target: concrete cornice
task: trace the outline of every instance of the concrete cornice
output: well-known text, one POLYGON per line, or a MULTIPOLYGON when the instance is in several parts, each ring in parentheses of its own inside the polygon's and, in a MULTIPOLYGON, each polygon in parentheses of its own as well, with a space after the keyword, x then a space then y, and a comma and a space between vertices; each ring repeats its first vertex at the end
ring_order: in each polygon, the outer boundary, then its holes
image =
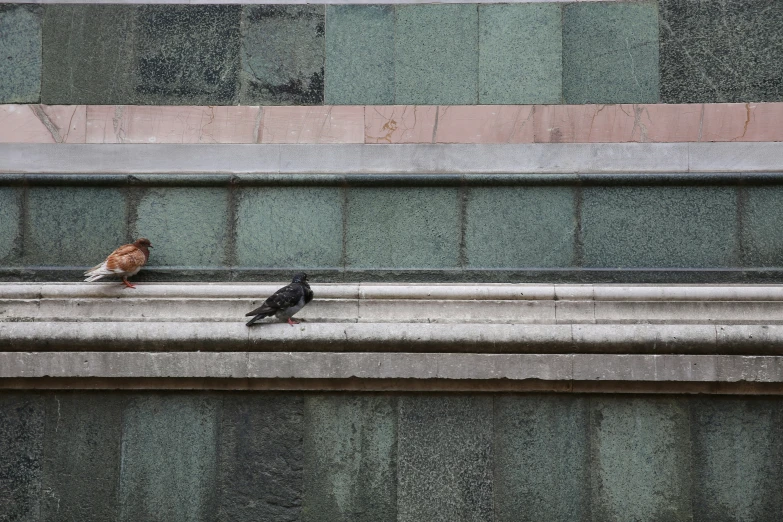
POLYGON ((783 170, 783 142, 755 142, 751 143, 642 143, 562 144, 418 144, 402 145, 326 144, 244 145, 172 144, 150 145, 118 144, 55 145, 49 144, 0 144, 0 173, 83 174, 330 174, 338 176, 353 174, 587 174, 657 173, 772 172, 783 170))

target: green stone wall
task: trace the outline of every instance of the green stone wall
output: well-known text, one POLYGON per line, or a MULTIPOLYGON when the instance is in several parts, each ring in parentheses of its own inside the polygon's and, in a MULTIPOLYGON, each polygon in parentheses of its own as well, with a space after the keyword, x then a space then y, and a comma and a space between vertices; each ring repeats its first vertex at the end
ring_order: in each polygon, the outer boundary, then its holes
POLYGON ((522 104, 762 102, 783 100, 783 4, 775 0, 663 0, 655 1, 503 4, 339 5, 0 5, 0 103, 88 104, 255 105, 384 104, 522 104))
POLYGON ((783 259, 783 178, 778 174, 752 177, 728 173, 709 176, 677 175, 428 175, 286 175, 285 181, 278 175, 7 175, 0 177, 0 272, 1 280, 79 280, 82 270, 101 261, 115 246, 139 236, 151 237, 154 246, 148 265, 137 278, 141 281, 222 280, 286 280, 294 270, 306 269, 314 281, 549 281, 702 282, 779 280, 783 259))
POLYGON ((782 508, 783 402, 772 398, 518 394, 335 394, 242 392, 51 392, 0 392, 0 512, 0 520, 29 521, 111 520, 180 521, 408 521, 455 522, 472 520, 521 521, 635 520, 668 521, 778 520, 782 508))

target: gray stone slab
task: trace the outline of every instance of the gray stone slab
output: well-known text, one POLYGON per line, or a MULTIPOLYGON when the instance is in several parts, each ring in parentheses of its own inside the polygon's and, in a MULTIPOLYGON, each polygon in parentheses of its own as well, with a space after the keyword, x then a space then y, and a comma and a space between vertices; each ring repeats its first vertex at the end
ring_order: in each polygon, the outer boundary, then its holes
POLYGON ((303 400, 301 395, 287 394, 258 394, 239 393, 224 396, 220 429, 219 458, 218 512, 216 520, 231 522, 248 522, 262 520, 272 520, 282 522, 300 520, 303 490, 303 400))
POLYGON ((0 190, 0 265, 12 265, 17 263, 21 250, 22 238, 21 234, 22 228, 21 216, 22 216, 23 191, 21 188, 3 187, 0 190))
POLYGON ((590 459, 593 520, 632 520, 687 521, 693 519, 691 500, 691 464, 689 414, 687 406, 677 399, 632 397, 612 398, 592 398, 590 418, 590 459))
POLYGON ((492 440, 493 436, 492 415, 492 397, 447 395, 443 396, 400 396, 399 401, 399 417, 397 519, 401 522, 418 522, 424 520, 435 522, 453 522, 486 520, 491 519, 493 511, 492 486, 492 440))
POLYGON ((241 65, 242 69, 240 93, 240 103, 244 105, 318 105, 324 102, 324 64, 325 46, 324 7, 312 5, 270 5, 266 6, 244 6, 242 10, 241 65))
POLYGON ((34 103, 40 101, 42 59, 41 54, 41 30, 43 10, 38 6, 22 5, 17 6, 0 4, 0 103, 34 103))
POLYGON ((783 3, 767 0, 746 0, 727 2, 708 2, 693 0, 661 0, 660 5, 660 37, 661 99, 663 103, 748 102, 783 101, 783 76, 780 65, 783 60, 783 41, 780 37, 780 28, 783 23, 783 3))
POLYGON ((303 518, 304 522, 332 522, 336 521, 393 522, 397 521, 397 397, 383 395, 309 395, 305 401, 307 424, 305 436, 305 490, 306 494, 303 518))
POLYGON ((396 8, 395 71, 395 104, 474 104, 478 102, 478 9, 476 5, 448 5, 427 4, 400 6, 396 8))
POLYGON ((575 3, 563 6, 563 95, 565 103, 572 104, 599 103, 657 103, 659 98, 658 18, 657 3, 652 1, 637 2, 575 3))
POLYGON ((474 268, 507 267, 565 267, 574 265, 576 221, 574 189, 568 187, 533 187, 527 188, 504 187, 500 188, 476 188, 468 190, 465 231, 466 265, 474 268))
POLYGON ((714 398, 690 400, 694 487, 693 494, 694 521, 775 520, 783 510, 783 491, 780 487, 783 475, 779 464, 783 455, 783 413, 778 399, 712 397, 714 398))
POLYGON ((291 269, 337 267, 342 265, 343 226, 342 199, 341 189, 334 187, 265 187, 261 188, 245 188, 240 191, 236 215, 237 243, 237 263, 241 266, 287 268, 291 269))
POLYGON ((136 522, 140 520, 154 522, 211 520, 215 518, 217 428, 217 407, 215 399, 199 395, 156 394, 140 396, 131 403, 126 411, 123 423, 122 450, 122 463, 119 488, 120 513, 118 519, 122 522, 136 522))
POLYGON ((731 187, 592 187, 584 189, 581 213, 581 236, 583 244, 583 267, 654 267, 659 268, 678 267, 687 268, 737 266, 739 259, 739 246, 736 232, 737 208, 736 188, 731 187))
POLYGON ((502 395, 494 397, 494 473, 493 488, 495 521, 500 522, 543 521, 567 521, 592 520, 590 513, 590 483, 588 431, 589 410, 587 397, 526 395, 502 395))
POLYGON ((688 171, 693 172, 779 172, 783 163, 783 147, 780 143, 770 142, 747 142, 743 143, 687 143, 688 155, 688 171))
POLYGON ((113 250, 126 242, 126 212, 125 195, 123 189, 80 187, 30 187, 27 192, 27 224, 24 237, 25 259, 27 263, 35 265, 61 265, 94 266, 102 262, 113 250))
POLYGON ((324 99, 326 104, 393 104, 395 87, 395 65, 394 61, 395 37, 395 12, 393 7, 388 5, 327 5, 326 10, 326 45, 324 99))
POLYGON ((518 4, 506 4, 484 5, 479 8, 479 104, 556 104, 562 102, 562 16, 560 6, 555 3, 518 4))
POLYGON ((182 267, 209 266, 224 266, 228 259, 229 192, 228 188, 189 187, 187 188, 161 188, 143 189, 136 195, 135 218, 131 233, 133 237, 145 237, 150 239, 153 247, 150 254, 149 266, 178 266, 182 267))
POLYGON ((0 464, 0 520, 18 522, 38 522, 40 518, 43 443, 45 411, 44 402, 40 395, 28 392, 1 392, 0 398, 0 464))
POLYGON ((742 213, 741 234, 743 253, 743 266, 779 267, 783 265, 783 189, 779 187, 749 187, 744 189, 744 203, 741 209, 742 213))
POLYGON ((44 469, 41 520, 56 522, 67 522, 75 520, 106 521, 115 521, 119 511, 118 490, 121 463, 120 456, 123 411, 127 401, 127 395, 83 392, 71 393, 47 393, 46 400, 46 432, 44 441, 44 469))
POLYGON ((454 188, 419 188, 402 187, 393 189, 355 188, 348 189, 348 203, 346 211, 346 265, 352 268, 385 268, 400 269, 423 268, 454 268, 458 266, 459 239, 458 190, 454 188))

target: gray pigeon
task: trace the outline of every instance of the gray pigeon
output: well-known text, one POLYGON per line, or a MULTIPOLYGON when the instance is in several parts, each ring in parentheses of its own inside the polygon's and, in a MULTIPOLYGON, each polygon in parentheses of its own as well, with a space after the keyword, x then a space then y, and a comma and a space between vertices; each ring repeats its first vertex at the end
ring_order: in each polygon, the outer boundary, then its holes
POLYGON ((271 296, 258 308, 246 314, 246 316, 254 316, 251 320, 247 322, 247 326, 251 326, 257 321, 268 316, 275 315, 278 319, 285 320, 292 326, 299 323, 290 318, 313 299, 313 292, 310 288, 308 282, 307 274, 303 273, 298 273, 292 278, 292 283, 278 290, 271 296))

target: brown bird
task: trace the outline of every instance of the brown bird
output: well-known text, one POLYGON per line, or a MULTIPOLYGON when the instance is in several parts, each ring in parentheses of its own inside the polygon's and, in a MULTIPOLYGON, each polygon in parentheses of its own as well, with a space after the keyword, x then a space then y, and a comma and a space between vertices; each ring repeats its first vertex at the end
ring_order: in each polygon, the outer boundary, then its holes
POLYGON ((83 274, 88 277, 84 280, 90 282, 95 281, 107 276, 121 276, 124 284, 129 288, 136 288, 126 278, 137 274, 149 258, 149 248, 152 248, 150 241, 145 238, 140 238, 131 244, 126 244, 118 248, 111 253, 102 264, 95 266, 83 274))

